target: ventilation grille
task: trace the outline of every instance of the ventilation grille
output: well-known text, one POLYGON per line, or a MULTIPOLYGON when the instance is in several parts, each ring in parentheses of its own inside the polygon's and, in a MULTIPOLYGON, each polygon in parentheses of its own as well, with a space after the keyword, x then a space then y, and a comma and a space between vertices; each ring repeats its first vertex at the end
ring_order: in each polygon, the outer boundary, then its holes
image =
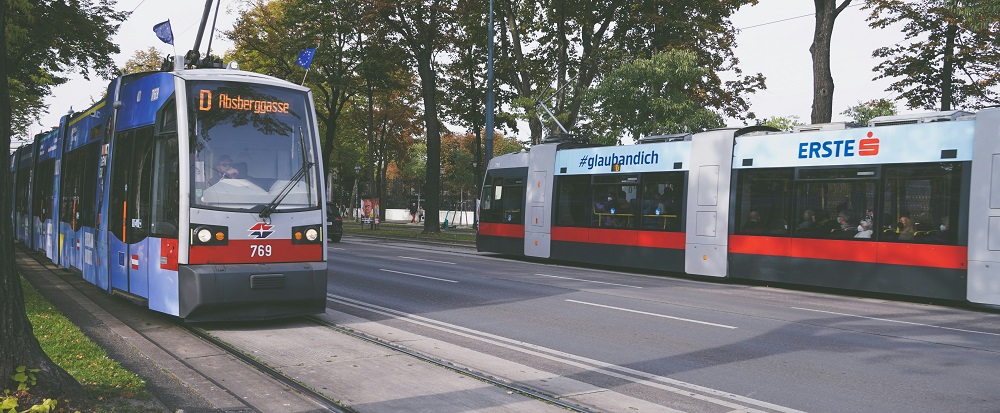
POLYGON ((251 275, 250 280, 250 288, 255 290, 262 289, 281 289, 285 287, 285 276, 282 274, 260 274, 256 275, 251 275))

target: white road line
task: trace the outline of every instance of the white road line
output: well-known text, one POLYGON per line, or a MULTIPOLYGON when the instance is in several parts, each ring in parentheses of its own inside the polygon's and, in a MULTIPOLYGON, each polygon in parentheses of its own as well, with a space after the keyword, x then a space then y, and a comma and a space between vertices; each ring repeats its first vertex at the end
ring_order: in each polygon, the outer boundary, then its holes
POLYGON ((388 272, 393 273, 412 276, 417 277, 424 278, 441 281, 454 283, 458 283, 458 281, 439 278, 428 276, 409 273, 391 270, 385 269, 380 269, 380 271, 388 272))
POLYGON ((336 247, 331 247, 331 249, 338 250, 345 250, 344 248, 336 247))
POLYGON ((756 406, 774 411, 788 413, 805 413, 795 409, 735 394, 613 364, 525 342, 423 317, 328 293, 327 297, 332 301, 345 305, 388 316, 400 320, 506 348, 594 372, 667 391, 740 411, 759 412, 759 410, 747 409, 746 405, 756 406))
POLYGON ((963 332, 996 336, 1000 336, 1000 334, 973 330, 962 329, 940 326, 918 323, 895 320, 880 318, 863 316, 822 310, 796 307, 790 307, 790 308, 799 310, 823 313, 844 316, 860 318, 881 321, 904 324, 935 328, 963 332))
POLYGON ((541 274, 534 274, 537 276, 547 277, 561 279, 594 283, 601 284, 611 285, 632 288, 642 289, 643 287, 605 282, 589 280, 558 276, 553 275, 541 274))
POLYGON ((724 328, 731 329, 735 329, 738 327, 690 319, 683 318, 660 314, 617 307, 568 299, 564 301, 575 303, 617 310, 639 314, 647 315, 664 318, 700 324, 724 328))
POLYGON ((409 259, 414 260, 431 262, 438 263, 453 265, 456 265, 456 263, 450 262, 441 261, 425 259, 412 257, 404 256, 399 256, 399 258, 409 259))

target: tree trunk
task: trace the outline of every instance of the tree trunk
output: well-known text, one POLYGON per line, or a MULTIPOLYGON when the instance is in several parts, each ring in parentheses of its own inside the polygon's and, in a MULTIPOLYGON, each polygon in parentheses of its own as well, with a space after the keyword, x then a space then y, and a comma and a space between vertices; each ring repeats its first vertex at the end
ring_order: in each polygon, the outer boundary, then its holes
POLYGON ((440 221, 439 217, 441 193, 440 159, 441 151, 440 125, 437 113, 436 94, 436 74, 432 68, 433 50, 432 34, 425 34, 428 38, 424 40, 422 49, 414 51, 418 65, 418 73, 421 79, 421 91, 423 96, 424 112, 424 117, 427 139, 426 181, 427 197, 425 211, 424 233, 440 233, 440 221))
POLYGON ((949 23, 946 32, 946 41, 943 52, 942 70, 940 79, 941 83, 941 111, 948 111, 952 109, 953 95, 954 52, 957 33, 957 26, 953 23, 949 23))
MULTIPOLYGON (((0 204, 0 387, 10 390, 11 378, 18 366, 41 369, 36 375, 38 381, 31 393, 60 400, 65 398, 82 401, 83 394, 81 385, 64 370, 53 363, 40 347, 25 312, 24 297, 16 267, 9 195, 13 193, 10 178, 10 151, 0 154, 0 196, 3 200, 0 204)), ((8 85, 6 24, 7 0, 0 0, 0 144, 10 147, 11 135, 10 89, 8 85)))
POLYGON ((813 63, 814 89, 813 104, 811 118, 811 124, 831 122, 834 86, 830 65, 830 46, 835 19, 844 8, 850 4, 851 0, 845 0, 840 6, 836 6, 836 0, 814 0, 816 11, 816 20, 814 36, 814 40, 809 50, 812 55, 813 63))

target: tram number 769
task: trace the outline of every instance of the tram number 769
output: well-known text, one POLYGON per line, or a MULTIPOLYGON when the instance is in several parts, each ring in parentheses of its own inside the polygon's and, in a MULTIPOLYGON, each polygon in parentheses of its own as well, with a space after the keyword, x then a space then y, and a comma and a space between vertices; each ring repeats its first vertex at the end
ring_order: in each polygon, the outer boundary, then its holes
POLYGON ((251 245, 251 258, 258 257, 268 257, 272 255, 272 245, 251 245))

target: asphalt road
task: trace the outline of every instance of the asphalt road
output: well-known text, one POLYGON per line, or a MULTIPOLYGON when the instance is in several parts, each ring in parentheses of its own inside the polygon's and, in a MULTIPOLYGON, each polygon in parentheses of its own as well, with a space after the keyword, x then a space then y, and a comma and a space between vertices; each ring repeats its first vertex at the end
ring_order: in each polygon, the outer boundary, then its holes
POLYGON ((840 412, 849 411, 894 412, 997 412, 1000 398, 1000 314, 956 308, 657 276, 516 260, 462 249, 349 238, 331 246, 330 309, 450 344, 420 351, 513 381, 534 381, 526 384, 546 390, 547 380, 526 378, 517 371, 532 369, 545 377, 570 379, 609 390, 590 398, 608 397, 605 407, 622 395, 683 412, 777 411, 840 412))

